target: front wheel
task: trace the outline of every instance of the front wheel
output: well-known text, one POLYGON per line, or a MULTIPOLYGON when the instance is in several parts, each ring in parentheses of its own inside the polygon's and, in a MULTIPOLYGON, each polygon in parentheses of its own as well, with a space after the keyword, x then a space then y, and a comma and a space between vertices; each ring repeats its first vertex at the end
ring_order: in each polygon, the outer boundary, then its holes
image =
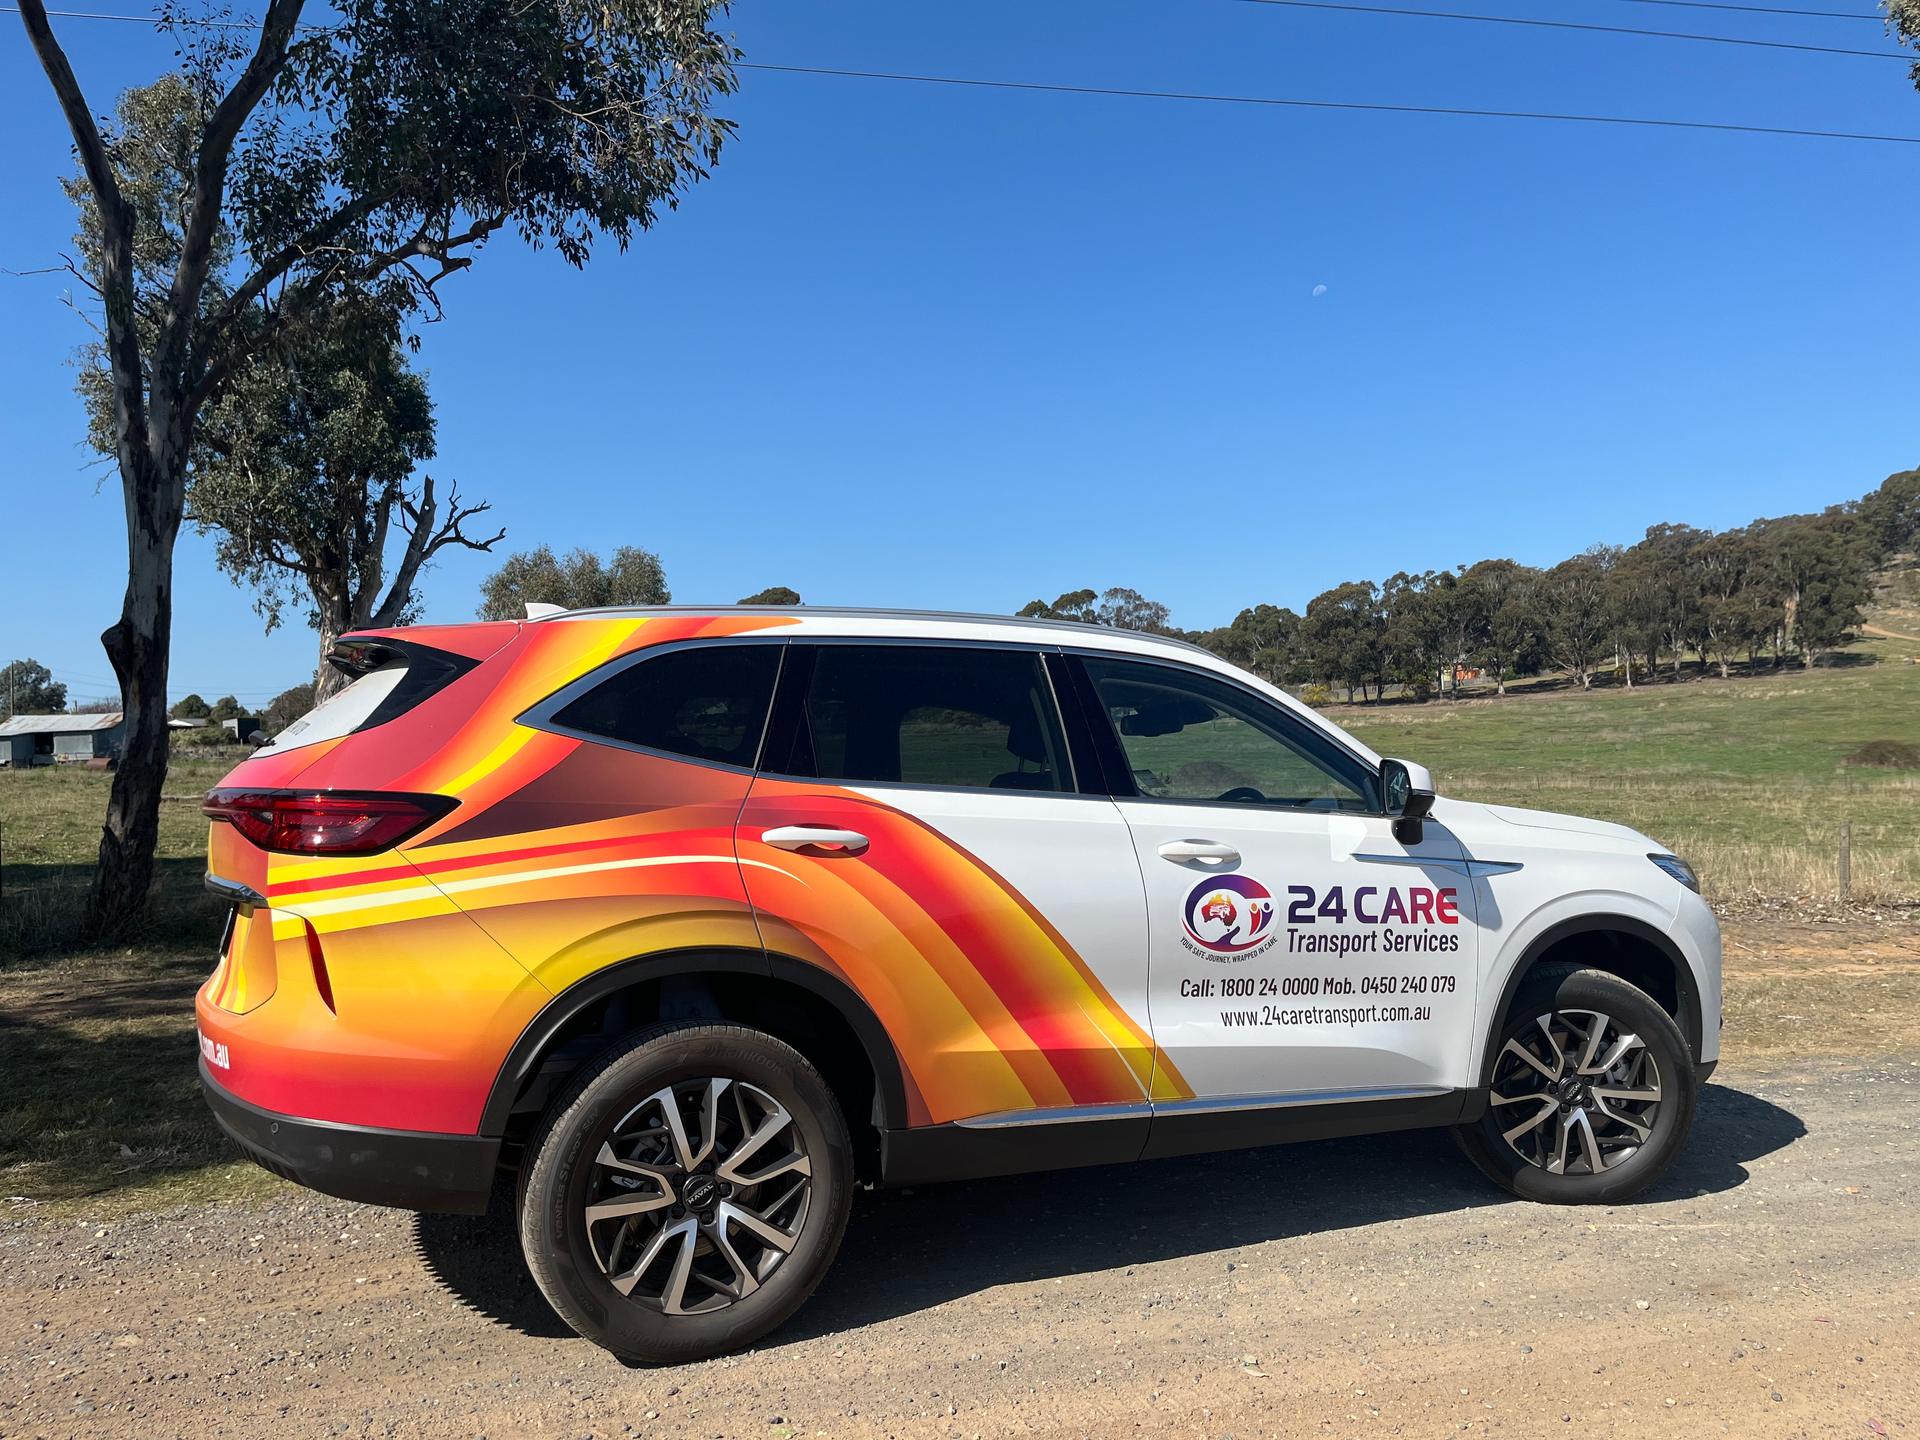
POLYGON ((831 1091, 808 1060, 779 1040, 746 1027, 682 1024, 643 1030, 584 1068, 554 1104, 534 1135, 520 1181, 520 1231, 529 1268, 549 1302, 577 1332, 623 1358, 648 1363, 685 1363, 746 1345, 787 1319, 813 1292, 837 1252, 850 1207, 853 1165, 846 1125, 831 1091))
POLYGON ((1518 1197, 1548 1203, 1615 1203, 1652 1185, 1678 1157, 1692 1126, 1698 1090, 1691 1054, 1672 1018, 1645 993, 1610 973, 1552 964, 1527 977, 1506 1019, 1489 1080, 1488 1108, 1478 1121, 1454 1128, 1455 1139, 1480 1170, 1518 1197))

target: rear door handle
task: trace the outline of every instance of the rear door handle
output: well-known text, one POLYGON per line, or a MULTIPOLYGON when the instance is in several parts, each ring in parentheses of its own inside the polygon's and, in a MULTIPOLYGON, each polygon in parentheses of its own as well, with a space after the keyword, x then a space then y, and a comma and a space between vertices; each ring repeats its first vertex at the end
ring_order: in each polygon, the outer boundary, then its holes
POLYGON ((764 844, 787 851, 798 851, 809 846, 852 854, 864 852, 871 843, 866 835, 846 829, 808 825, 794 825, 772 828, 763 832, 761 838, 764 844))
POLYGON ((1176 863, 1199 861, 1227 864, 1239 863, 1241 854, 1233 847, 1223 843, 1204 840, 1176 840, 1163 843, 1158 849, 1158 854, 1163 858, 1176 863))

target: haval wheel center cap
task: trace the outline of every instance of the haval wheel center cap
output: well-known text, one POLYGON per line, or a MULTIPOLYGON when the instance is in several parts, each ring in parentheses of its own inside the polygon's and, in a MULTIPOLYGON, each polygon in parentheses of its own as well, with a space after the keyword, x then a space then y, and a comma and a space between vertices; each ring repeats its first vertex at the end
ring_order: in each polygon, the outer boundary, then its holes
POLYGON ((709 1208, 717 1197, 717 1183, 711 1175, 695 1174, 687 1179, 681 1189, 681 1200, 689 1208, 699 1210, 709 1208))

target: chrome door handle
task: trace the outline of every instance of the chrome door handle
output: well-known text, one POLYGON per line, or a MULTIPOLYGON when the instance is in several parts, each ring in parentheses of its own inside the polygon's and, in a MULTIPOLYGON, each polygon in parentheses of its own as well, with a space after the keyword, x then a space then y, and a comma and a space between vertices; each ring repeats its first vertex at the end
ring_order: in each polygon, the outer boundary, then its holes
POLYGON ((761 839, 766 845, 789 851, 798 851, 809 846, 852 854, 863 852, 870 846, 868 836, 849 830, 823 826, 795 825, 768 829, 762 833, 761 839))
POLYGON ((1222 843, 1202 840, 1178 840, 1167 842, 1158 847, 1158 855, 1172 862, 1202 861, 1226 864, 1238 863, 1241 859, 1240 852, 1231 846, 1222 843))

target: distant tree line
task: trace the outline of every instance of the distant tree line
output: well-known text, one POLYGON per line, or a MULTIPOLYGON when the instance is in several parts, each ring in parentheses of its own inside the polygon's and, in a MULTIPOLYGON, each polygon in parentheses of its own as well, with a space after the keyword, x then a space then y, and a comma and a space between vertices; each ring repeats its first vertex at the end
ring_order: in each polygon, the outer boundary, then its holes
POLYGON ((1797 663, 1810 668, 1855 637, 1872 594, 1872 573, 1920 541, 1920 469, 1897 473, 1863 498, 1815 514, 1766 519, 1718 533, 1675 524, 1655 525, 1635 546, 1595 546, 1547 568, 1504 559, 1337 585, 1310 600, 1304 615, 1267 603, 1244 609, 1227 627, 1187 632, 1170 625, 1168 608, 1129 589, 1083 590, 1029 603, 1018 614, 1171 635, 1201 646, 1277 685, 1323 685, 1369 701, 1389 691, 1422 700, 1466 672, 1484 672, 1503 696, 1509 679, 1558 670, 1588 689, 1603 674, 1631 686, 1667 672, 1678 678, 1689 659, 1701 674, 1797 663))
MULTIPOLYGON (((672 603, 664 566, 656 553, 631 546, 619 546, 605 562, 594 552, 580 547, 558 558, 547 545, 535 549, 510 555, 501 568, 482 581, 478 619, 489 621, 521 619, 528 603, 557 605, 568 610, 623 606, 652 606, 672 603)), ((786 586, 773 586, 739 600, 740 605, 797 606, 803 603, 798 592, 786 586)))

